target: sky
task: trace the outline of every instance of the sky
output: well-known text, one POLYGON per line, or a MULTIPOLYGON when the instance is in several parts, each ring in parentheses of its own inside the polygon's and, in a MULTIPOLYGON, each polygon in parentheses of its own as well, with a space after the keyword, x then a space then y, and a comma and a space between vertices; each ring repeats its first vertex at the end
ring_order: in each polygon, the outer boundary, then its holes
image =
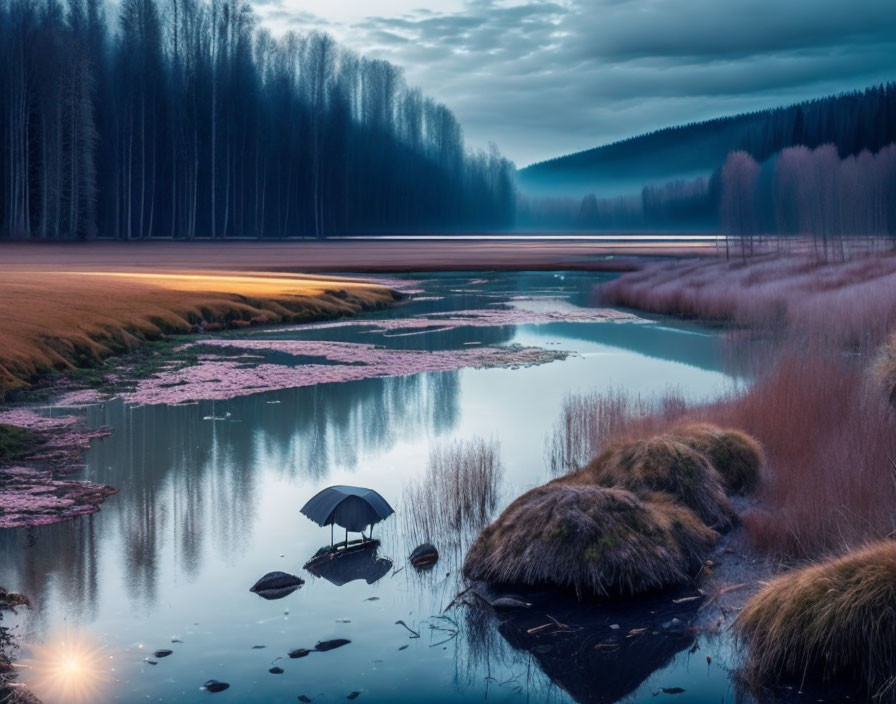
POLYGON ((429 0, 251 0, 263 25, 278 33, 316 29, 328 31, 344 44, 369 57, 385 58, 404 69, 407 82, 448 105, 460 119, 468 145, 481 148, 492 142, 519 166, 604 144, 666 126, 766 108, 896 80, 896 0, 429 0))

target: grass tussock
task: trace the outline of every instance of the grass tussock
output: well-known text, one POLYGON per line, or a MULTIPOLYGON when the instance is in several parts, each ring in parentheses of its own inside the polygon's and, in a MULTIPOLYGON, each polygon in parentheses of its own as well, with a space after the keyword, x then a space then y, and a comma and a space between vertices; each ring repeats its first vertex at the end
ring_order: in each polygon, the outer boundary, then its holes
POLYGON ((721 477, 705 456, 672 435, 660 435, 648 439, 629 441, 621 440, 611 444, 589 464, 578 472, 558 481, 567 482, 589 481, 599 485, 624 488, 641 497, 658 492, 668 495, 673 500, 689 508, 709 526, 722 531, 732 526, 737 516, 727 497, 721 477))
POLYGON ((472 532, 481 530, 492 517, 497 507, 503 473, 503 467, 500 460, 500 447, 497 441, 474 438, 470 440, 437 445, 431 450, 426 470, 422 477, 406 486, 403 496, 405 534, 416 544, 427 542, 443 546, 447 544, 457 545, 472 532))
POLYGON ((621 596, 637 594, 688 582, 693 569, 716 541, 717 533, 707 527, 690 511, 661 497, 656 501, 643 501, 625 489, 553 482, 527 492, 515 500, 494 523, 485 528, 469 550, 463 566, 464 577, 473 580, 483 580, 491 583, 569 588, 581 595, 621 596))
POLYGON ((143 340, 157 339, 169 333, 185 333, 208 327, 237 327, 245 325, 309 320, 353 314, 365 308, 379 307, 394 299, 390 289, 360 281, 333 278, 260 273, 248 275, 223 272, 195 273, 147 273, 130 270, 105 272, 0 270, 0 396, 26 385, 41 373, 94 365, 108 355, 133 348, 143 340))
POLYGON ((673 429, 672 434, 678 440, 707 459, 709 463, 719 474, 728 492, 744 495, 753 493, 760 487, 763 469, 766 463, 764 450, 757 440, 745 433, 734 429, 725 429, 705 423, 696 423, 673 429))
MULTIPOLYGON (((782 343, 774 360, 761 370, 751 387, 735 390, 715 403, 680 408, 675 393, 669 406, 678 412, 638 414, 614 420, 617 437, 602 438, 596 447, 588 436, 567 441, 572 445, 592 446, 597 454, 615 439, 636 440, 667 433, 704 454, 722 476, 729 492, 738 492, 738 484, 751 484, 753 462, 764 455, 765 461, 755 493, 758 506, 742 515, 750 542, 763 553, 785 556, 808 557, 836 553, 890 535, 896 528, 896 473, 892 459, 896 457, 896 413, 879 383, 872 381, 862 357, 853 357, 815 345, 782 343), (740 438, 741 461, 728 465, 706 447, 688 426, 715 425, 714 434, 727 434, 732 427, 747 435, 740 438)), ((603 413, 608 405, 579 402, 573 406, 579 414, 603 413)), ((574 430, 588 425, 585 420, 563 425, 574 430)))
POLYGON ((807 677, 855 682, 880 701, 896 701, 896 542, 886 541, 865 548, 838 559, 791 572, 775 579, 750 600, 734 624, 739 636, 748 649, 747 676, 754 683, 771 684, 787 678, 800 682, 807 677))

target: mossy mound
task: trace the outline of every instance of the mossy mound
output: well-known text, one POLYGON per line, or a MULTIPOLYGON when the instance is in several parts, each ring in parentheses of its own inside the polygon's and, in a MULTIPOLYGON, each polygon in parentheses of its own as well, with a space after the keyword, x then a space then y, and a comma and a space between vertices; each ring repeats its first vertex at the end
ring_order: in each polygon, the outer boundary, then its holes
POLYGON ((5 424, 0 424, 0 463, 16 460, 28 454, 38 443, 38 437, 34 432, 17 426, 5 424))
POLYGON ((856 551, 838 559, 791 572, 775 579, 750 600, 735 623, 738 636, 748 649, 746 673, 750 682, 773 685, 789 680, 799 682, 808 677, 829 681, 855 682, 877 700, 896 701, 896 549, 896 542, 886 541, 856 551))
POLYGON ((732 493, 747 494, 754 492, 761 483, 762 470, 765 464, 765 454, 759 442, 749 435, 738 430, 726 429, 707 424, 694 424, 673 430, 673 436, 692 449, 704 455, 721 477, 727 490, 732 493))
POLYGON ((467 555, 463 568, 465 578, 499 584, 538 586, 550 585, 603 596, 626 596, 682 584, 689 581, 693 568, 714 545, 718 534, 706 526, 689 510, 662 497, 644 501, 625 489, 580 484, 552 483, 532 490, 516 499, 476 540, 467 555))
POLYGON ((646 440, 617 442, 612 444, 583 469, 564 479, 568 483, 589 481, 601 486, 624 488, 641 497, 658 492, 668 494, 672 499, 694 511, 708 526, 721 530, 731 527, 736 519, 736 514, 727 497, 721 476, 703 455, 671 435, 662 435, 646 440))

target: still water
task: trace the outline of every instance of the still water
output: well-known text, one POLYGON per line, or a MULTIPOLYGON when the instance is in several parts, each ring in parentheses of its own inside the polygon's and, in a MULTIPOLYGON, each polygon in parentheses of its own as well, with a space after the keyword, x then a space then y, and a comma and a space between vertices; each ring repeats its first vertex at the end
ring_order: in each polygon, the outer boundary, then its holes
MULTIPOLYGON (((693 398, 712 398, 734 382, 720 338, 708 330, 661 321, 609 321, 456 327, 401 334, 372 325, 247 332, 254 338, 284 338, 364 342, 404 349, 458 350, 475 345, 520 345, 572 352, 566 359, 522 368, 465 369, 308 386, 189 405, 129 405, 117 399, 85 409, 90 425, 109 425, 115 432, 91 445, 83 478, 120 488, 98 514, 55 526, 0 531, 0 585, 29 595, 35 609, 20 616, 24 663, 39 666, 46 645, 75 637, 94 649, 98 683, 81 694, 88 701, 239 702, 345 701, 350 694, 369 702, 590 701, 658 701, 685 689, 687 701, 734 701, 728 670, 732 658, 726 636, 687 636, 649 652, 622 653, 601 669, 578 653, 533 647, 522 624, 472 616, 461 606, 438 618, 462 586, 459 573, 462 550, 445 549, 435 570, 419 575, 406 560, 416 540, 403 534, 402 489, 425 470, 431 448, 447 442, 480 437, 498 442, 504 473, 499 506, 550 477, 544 447, 567 393, 614 387, 650 395, 675 386, 693 398), (376 488, 398 513, 378 527, 379 556, 393 563, 382 577, 385 563, 341 586, 309 574, 301 566, 331 535, 300 515, 299 508, 319 490, 335 483, 376 488), (275 569, 301 575, 307 584, 284 598, 269 602, 248 591, 260 576, 275 569), (336 637, 352 641, 342 648, 289 660, 287 652, 336 637), (200 688, 210 678, 230 683, 229 690, 214 695, 200 688), (152 656, 160 648, 174 651, 164 659, 152 656)), ((364 317, 363 321, 472 309, 501 309, 520 300, 542 311, 582 310, 592 304, 596 274, 490 274, 420 276, 418 300, 364 317)), ((601 607, 587 604, 566 620, 601 621, 601 607)), ((22 680, 35 679, 34 672, 24 668, 22 680)))

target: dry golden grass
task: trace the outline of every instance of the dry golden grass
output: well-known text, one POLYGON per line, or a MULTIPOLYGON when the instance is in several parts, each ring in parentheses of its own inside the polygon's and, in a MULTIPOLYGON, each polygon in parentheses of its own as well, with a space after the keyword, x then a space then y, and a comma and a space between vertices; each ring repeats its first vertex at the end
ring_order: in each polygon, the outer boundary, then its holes
POLYGON ((646 440, 622 440, 612 443, 597 457, 583 469, 558 481, 562 483, 592 482, 597 485, 623 488, 641 497, 658 492, 669 495, 673 500, 693 510, 707 525, 720 530, 728 529, 735 520, 736 515, 726 495, 721 476, 702 453, 698 452, 671 435, 659 435, 646 440))
POLYGON ((157 339, 167 333, 185 333, 207 326, 234 326, 308 320, 354 314, 363 309, 385 305, 395 297, 389 289, 367 282, 331 277, 264 273, 246 274, 235 272, 148 272, 144 270, 89 271, 13 269, 0 265, 0 399, 13 389, 22 388, 41 373, 94 364, 109 354, 133 348, 139 341, 157 339))
POLYGON ((499 584, 538 586, 550 585, 570 589, 581 595, 626 596, 685 583, 719 536, 708 528, 689 510, 662 496, 648 497, 643 501, 627 490, 584 484, 565 484, 556 481, 521 495, 492 524, 485 528, 469 550, 463 568, 465 578, 499 584))
POLYGON ((734 624, 749 653, 747 672, 749 681, 764 684, 778 684, 782 678, 799 682, 809 677, 858 683, 878 701, 896 701, 896 542, 885 540, 835 560, 791 572, 775 579, 750 600, 734 624))

